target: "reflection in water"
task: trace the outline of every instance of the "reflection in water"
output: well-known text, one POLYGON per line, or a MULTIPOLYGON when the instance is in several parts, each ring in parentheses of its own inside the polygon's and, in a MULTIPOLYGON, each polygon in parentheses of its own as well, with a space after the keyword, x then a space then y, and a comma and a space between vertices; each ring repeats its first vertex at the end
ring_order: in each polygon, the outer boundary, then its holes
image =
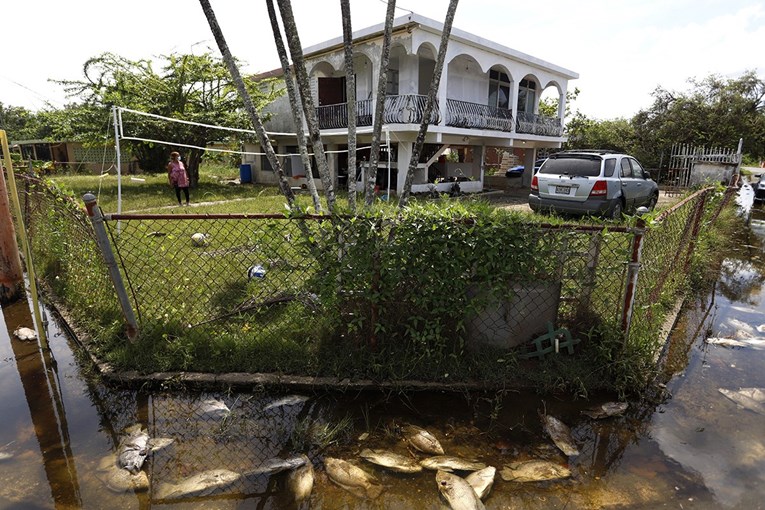
MULTIPOLYGON (((37 341, 20 341, 15 339, 11 343, 13 355, 38 444, 51 494, 57 508, 76 508, 82 505, 76 468, 70 447, 67 418, 58 383, 58 376, 50 350, 41 348, 37 341)), ((22 326, 29 327, 34 324, 27 301, 20 301, 2 308, 8 337, 11 337, 15 329, 22 326)))

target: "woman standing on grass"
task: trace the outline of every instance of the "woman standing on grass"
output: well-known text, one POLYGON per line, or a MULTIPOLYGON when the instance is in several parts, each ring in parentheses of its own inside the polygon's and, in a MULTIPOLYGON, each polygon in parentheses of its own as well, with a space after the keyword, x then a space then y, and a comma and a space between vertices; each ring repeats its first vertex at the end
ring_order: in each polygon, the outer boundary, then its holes
POLYGON ((187 207, 189 204, 189 179, 187 171, 184 164, 180 160, 180 154, 177 152, 170 152, 171 160, 167 166, 168 176, 170 184, 174 187, 176 196, 178 201, 178 204, 181 205, 181 190, 183 190, 187 207))

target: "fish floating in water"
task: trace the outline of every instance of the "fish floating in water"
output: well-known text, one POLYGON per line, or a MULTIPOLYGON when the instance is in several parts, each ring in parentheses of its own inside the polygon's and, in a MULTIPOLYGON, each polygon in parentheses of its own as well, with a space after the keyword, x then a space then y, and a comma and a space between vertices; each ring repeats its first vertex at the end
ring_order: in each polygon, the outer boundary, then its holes
POLYGON ((484 499, 489 493, 493 485, 496 473, 496 468, 489 466, 485 468, 474 472, 467 476, 465 479, 474 490, 480 499, 484 499))
POLYGON ((193 475, 174 484, 166 482, 160 483, 156 491, 155 495, 157 499, 174 499, 190 497, 199 497, 211 495, 220 490, 229 487, 240 480, 242 475, 238 473, 224 469, 214 469, 193 475))
POLYGON ((344 460, 330 457, 325 457, 324 464, 328 477, 335 483, 358 497, 374 499, 379 497, 382 491, 382 486, 378 480, 358 467, 344 460))
POLYGON ((108 489, 115 493, 134 492, 140 492, 148 490, 149 486, 149 482, 147 474, 143 471, 139 471, 135 474, 123 469, 118 466, 117 459, 114 454, 110 454, 102 459, 96 469, 95 474, 96 478, 105 484, 108 489))
POLYGON ((426 430, 414 425, 407 425, 402 428, 402 432, 406 440, 412 447, 421 452, 433 455, 443 455, 444 451, 440 443, 435 437, 435 436, 426 430))
POLYGON ((267 405, 263 410, 264 412, 272 409, 279 408, 285 406, 290 406, 300 404, 306 402, 310 398, 306 396, 296 395, 290 395, 274 401, 267 405))
POLYGON ((423 467, 413 459, 409 457, 385 450, 379 449, 367 449, 361 451, 359 456, 371 463, 381 466, 393 471, 403 473, 413 473, 422 471, 423 467))
POLYGON ((286 485, 287 489, 292 495, 297 505, 300 506, 302 502, 309 498, 313 488, 315 478, 313 466, 311 462, 306 455, 300 455, 303 461, 302 465, 292 470, 287 474, 286 485))
POLYGON ((765 339, 748 337, 738 339, 726 338, 710 337, 704 340, 707 344, 718 345, 724 347, 746 347, 753 348, 758 350, 765 349, 765 339))
POLYGON ((463 459, 455 456, 442 455, 438 456, 430 457, 421 461, 420 464, 427 469, 441 471, 451 472, 455 470, 458 471, 475 471, 483 469, 487 467, 486 464, 473 460, 463 459))
POLYGON ((528 482, 559 480, 567 478, 571 476, 570 470, 560 465, 548 461, 540 460, 528 460, 509 464, 504 467, 501 472, 501 478, 506 481, 525 483, 528 482))
POLYGON ((558 419, 550 415, 546 414, 542 416, 543 428, 551 438, 555 444, 565 455, 572 456, 579 455, 579 451, 574 442, 569 427, 558 419))
POLYGON ((719 392, 740 406, 757 413, 765 415, 765 388, 741 388, 738 390, 731 390, 723 388, 719 388, 719 392))
POLYGON ((201 402, 198 407, 198 413, 212 419, 223 419, 228 417, 231 413, 230 409, 223 401, 216 399, 206 399, 201 402))
POLYGON ((128 433, 120 442, 117 452, 117 458, 118 466, 134 474, 141 470, 144 462, 151 449, 149 445, 149 436, 144 429, 139 428, 136 430, 132 426, 128 433))
POLYGON ((471 485, 464 479, 456 475, 443 471, 436 472, 436 481, 439 491, 449 504, 452 510, 485 510, 485 506, 471 485))
POLYGON ((271 458, 261 463, 260 466, 252 470, 246 472, 244 476, 272 475, 277 473, 298 468, 306 464, 307 458, 304 454, 300 456, 295 456, 287 459, 277 458, 271 458))
POLYGON ((602 419, 623 414, 628 407, 628 403, 624 402, 608 402, 598 406, 583 410, 582 413, 594 419, 602 419))
POLYGON ((27 327, 19 327, 14 330, 13 335, 17 338, 22 341, 31 341, 37 339, 37 335, 36 331, 27 327))

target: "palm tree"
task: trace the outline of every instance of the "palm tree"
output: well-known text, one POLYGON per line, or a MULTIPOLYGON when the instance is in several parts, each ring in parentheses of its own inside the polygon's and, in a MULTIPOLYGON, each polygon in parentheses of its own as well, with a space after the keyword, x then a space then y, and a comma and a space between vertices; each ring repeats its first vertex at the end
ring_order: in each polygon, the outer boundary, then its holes
POLYGON ((406 178, 401 196, 399 200, 398 208, 402 208, 406 206, 410 195, 414 171, 418 165, 421 152, 429 124, 431 114, 435 104, 440 82, 444 62, 453 21, 457 6, 459 0, 450 0, 450 2, 443 28, 439 50, 422 120, 416 141, 413 147, 409 166, 407 171, 406 178))
POLYGON ((380 69, 374 113, 374 118, 370 154, 370 161, 366 179, 366 190, 365 201, 367 206, 372 205, 374 198, 374 190, 376 179, 382 122, 385 104, 387 81, 387 74, 390 61, 390 47, 396 0, 388 0, 384 29, 383 42, 381 56, 380 69))
POLYGON ((199 0, 224 61, 227 66, 240 96, 255 128, 257 136, 261 145, 265 150, 267 158, 278 177, 280 189, 285 196, 291 210, 298 211, 299 207, 295 203, 295 197, 286 178, 281 164, 274 151, 260 117, 246 88, 235 61, 231 54, 211 6, 208 0, 199 0))
POLYGON ((330 176, 329 169, 321 138, 317 115, 312 96, 301 45, 291 6, 290 0, 277 0, 288 45, 292 58, 300 96, 314 153, 324 188, 329 213, 333 215, 335 203, 335 194, 330 176))
POLYGON ((312 198, 316 213, 321 213, 322 209, 320 199, 313 176, 311 162, 307 150, 302 117, 291 69, 274 8, 273 0, 267 0, 267 8, 277 50, 280 60, 292 113, 301 160, 303 164, 307 182, 307 186, 312 198))
POLYGON ((340 0, 342 17, 345 70, 346 74, 346 93, 348 122, 348 201, 351 214, 356 214, 356 130, 357 110, 355 77, 353 65, 352 30, 349 0, 340 0))

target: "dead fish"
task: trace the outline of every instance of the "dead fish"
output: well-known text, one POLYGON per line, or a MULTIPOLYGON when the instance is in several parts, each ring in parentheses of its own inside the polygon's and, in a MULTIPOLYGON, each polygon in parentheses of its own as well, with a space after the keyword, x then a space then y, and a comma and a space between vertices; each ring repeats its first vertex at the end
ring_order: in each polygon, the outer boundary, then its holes
POLYGON ((0 461, 4 461, 13 458, 14 455, 12 453, 6 452, 0 452, 0 461))
POLYGON ((753 337, 745 337, 747 336, 739 338, 741 339, 711 337, 704 340, 708 344, 719 345, 725 347, 750 347, 758 350, 765 349, 765 339, 753 337))
POLYGON ((31 341, 37 339, 37 335, 36 331, 27 327, 19 327, 12 333, 15 337, 22 341, 31 341))
POLYGON ((439 441, 428 431, 419 427, 412 425, 407 425, 402 428, 402 433, 409 444, 418 451, 434 455, 443 455, 444 451, 439 441))
POLYGON ((493 485, 496 473, 496 468, 489 466, 485 468, 474 472, 467 476, 465 479, 474 490, 480 499, 484 499, 489 493, 493 485))
POLYGON ((174 443, 174 439, 170 438, 149 438, 148 445, 152 453, 159 451, 165 448, 174 443))
POLYGON ((609 402, 584 410, 581 413, 594 419, 600 419, 620 415, 625 412, 628 407, 628 403, 624 402, 609 402))
POLYGON ((505 466, 500 473, 502 479, 506 481, 519 482, 530 482, 558 480, 567 478, 571 476, 571 471, 560 465, 550 462, 542 460, 529 460, 527 461, 512 463, 505 466))
POLYGON ((543 415, 542 420, 544 429, 551 438, 557 447, 566 455, 570 456, 579 455, 579 451, 575 445, 569 427, 556 418, 550 415, 543 415))
POLYGON ((304 464, 292 470, 287 474, 286 485, 287 489, 293 496, 298 506, 304 501, 310 497, 314 483, 314 470, 312 464, 306 455, 301 455, 304 464))
POLYGON ((372 463, 389 469, 393 471, 404 473, 412 473, 422 471, 423 467, 412 458, 386 450, 378 449, 364 449, 359 454, 362 458, 372 463))
POLYGON ((144 430, 140 429, 137 431, 133 431, 123 438, 120 443, 117 452, 118 466, 135 474, 141 469, 146 458, 150 451, 148 434, 144 430))
POLYGON ((273 409, 285 406, 289 406, 299 404, 307 401, 310 397, 298 395, 290 395, 274 401, 267 405, 263 410, 264 412, 273 409))
POLYGON ((718 391, 737 404, 754 412, 765 415, 765 389, 759 388, 741 388, 738 390, 729 390, 720 387, 718 391))
POLYGON ((333 482, 359 497, 367 497, 371 499, 378 498, 382 491, 382 487, 377 479, 356 466, 348 462, 341 459, 326 457, 324 461, 325 468, 328 476, 333 482))
POLYGON ((160 483, 156 491, 156 497, 159 499, 171 499, 189 497, 198 497, 210 495, 221 489, 226 488, 239 481, 242 475, 238 473, 224 469, 215 469, 202 472, 187 478, 176 484, 164 482, 160 483))
POLYGON ((101 460, 96 470, 95 476, 110 490, 116 493, 133 492, 140 492, 148 490, 149 486, 149 482, 147 474, 143 471, 139 471, 135 474, 129 472, 120 468, 117 464, 116 456, 110 455, 101 460))
POLYGON ((439 470, 436 474, 436 481, 439 491, 449 504, 452 510, 485 510, 485 506, 472 487, 466 480, 456 475, 439 470))
POLYGON ((262 462, 260 466, 252 470, 246 472, 243 476, 260 475, 272 475, 281 472, 298 468, 304 465, 307 458, 303 455, 299 456, 295 456, 287 459, 277 458, 272 458, 262 462))
POLYGON ((222 401, 215 399, 208 399, 201 402, 198 409, 200 414, 204 414, 208 417, 215 419, 223 419, 229 416, 231 412, 227 405, 222 401))
POLYGON ((419 463, 427 469, 450 472, 454 470, 461 471, 475 471, 483 469, 487 467, 486 464, 472 460, 463 459, 455 456, 440 455, 424 459, 419 463))

